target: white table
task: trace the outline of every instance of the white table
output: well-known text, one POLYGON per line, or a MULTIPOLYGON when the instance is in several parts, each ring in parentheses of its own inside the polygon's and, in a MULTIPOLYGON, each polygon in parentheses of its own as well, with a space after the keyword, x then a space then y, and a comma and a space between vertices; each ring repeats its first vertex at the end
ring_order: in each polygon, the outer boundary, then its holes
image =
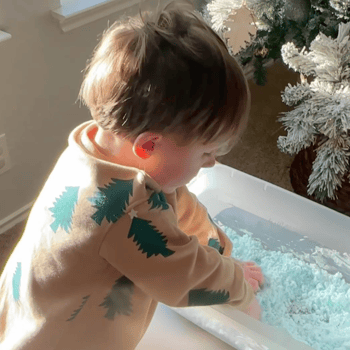
POLYGON ((213 350, 217 349, 224 350, 236 350, 236 349, 205 331, 167 307, 166 305, 159 303, 153 318, 149 327, 143 338, 136 348, 135 350, 187 350, 213 350))

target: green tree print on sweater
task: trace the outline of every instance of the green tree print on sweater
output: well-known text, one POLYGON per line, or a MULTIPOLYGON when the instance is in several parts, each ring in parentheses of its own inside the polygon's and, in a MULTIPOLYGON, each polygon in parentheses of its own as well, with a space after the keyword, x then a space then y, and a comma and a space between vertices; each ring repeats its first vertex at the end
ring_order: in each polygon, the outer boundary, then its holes
POLYGON ((132 312, 132 305, 131 300, 134 290, 134 286, 133 282, 129 280, 126 276, 121 276, 116 282, 113 286, 111 292, 105 297, 104 302, 99 305, 109 309, 104 317, 110 320, 114 320, 116 314, 130 315, 132 312))
MULTIPOLYGON (((132 219, 132 223, 127 238, 133 238, 133 242, 140 246, 138 250, 142 250, 142 253, 147 253, 147 259, 153 255, 158 256, 156 255, 160 254, 165 257, 172 255, 175 251, 169 250, 166 246, 167 240, 163 233, 160 233, 156 227, 152 225, 152 221, 142 219, 137 217, 137 212, 133 208, 129 214, 132 219)), ((150 210, 161 207, 163 211, 164 210, 168 210, 169 206, 163 193, 163 192, 158 193, 154 192, 147 202, 150 204, 152 203, 150 210)))
POLYGON ((95 214, 91 217, 100 227, 104 217, 108 222, 112 222, 114 223, 123 215, 127 205, 129 205, 129 197, 133 195, 133 180, 124 180, 112 179, 113 183, 108 184, 104 187, 99 187, 94 197, 87 198, 92 203, 94 207, 98 209, 95 214))
MULTIPOLYGON (((219 240, 215 238, 210 238, 208 242, 208 246, 210 246, 218 250, 221 255, 223 254, 224 249, 220 244, 219 240)), ((215 228, 216 226, 216 225, 214 221, 212 219, 209 213, 207 211, 207 214, 210 220, 214 226, 215 228)))
POLYGON ((56 233, 60 225, 62 229, 64 229, 68 234, 71 227, 72 222, 72 218, 75 206, 78 200, 78 195, 79 187, 65 187, 66 191, 62 193, 62 195, 58 198, 54 204, 54 207, 48 209, 53 213, 55 220, 50 226, 52 230, 56 233))
POLYGON ((222 304, 226 303, 229 299, 230 298, 229 293, 228 291, 214 291, 206 290, 206 288, 200 288, 202 289, 197 289, 189 291, 189 302, 188 306, 202 306, 209 305, 222 304))
POLYGON ((159 193, 153 192, 155 193, 151 196, 150 197, 148 201, 149 204, 152 203, 152 205, 151 209, 162 207, 163 210, 167 210, 169 208, 169 204, 168 206, 164 193, 162 191, 159 193))
POLYGON ((20 284, 22 271, 21 268, 21 262, 19 262, 18 261, 16 270, 12 280, 13 291, 13 295, 14 299, 16 302, 19 301, 20 297, 20 284))
POLYGON ((83 297, 83 301, 80 307, 79 308, 79 309, 74 310, 74 311, 70 318, 67 320, 65 321, 71 321, 76 318, 76 317, 82 309, 90 297, 90 295, 88 296, 83 297))
POLYGON ((222 256, 224 250, 221 246, 219 240, 215 238, 210 238, 208 242, 208 246, 212 247, 219 251, 219 252, 222 256))
POLYGON ((142 250, 142 253, 147 253, 147 259, 153 255, 158 256, 156 255, 160 254, 165 257, 172 255, 175 251, 169 250, 166 246, 167 240, 164 235, 159 232, 155 226, 151 225, 151 221, 138 218, 134 217, 129 231, 128 238, 133 238, 133 242, 136 242, 136 245, 140 245, 139 250, 142 250))

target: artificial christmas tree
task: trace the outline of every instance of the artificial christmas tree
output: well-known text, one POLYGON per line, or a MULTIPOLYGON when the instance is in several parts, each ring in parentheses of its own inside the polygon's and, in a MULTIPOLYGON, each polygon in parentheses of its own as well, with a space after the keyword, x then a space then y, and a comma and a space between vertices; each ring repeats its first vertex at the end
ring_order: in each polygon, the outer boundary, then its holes
POLYGON ((320 32, 336 39, 338 24, 348 22, 350 13, 348 3, 338 0, 247 0, 213 0, 206 3, 199 11, 208 24, 223 38, 229 29, 228 21, 235 20, 232 12, 244 8, 248 9, 252 15, 254 24, 258 29, 255 36, 250 32, 250 40, 246 41, 247 45, 238 52, 231 53, 237 60, 244 71, 248 69, 254 69, 254 80, 257 85, 264 86, 267 80, 266 73, 266 63, 281 58, 281 47, 287 42, 292 42, 298 47, 305 47, 309 49, 310 44, 320 32))
POLYGON ((280 118, 288 132, 288 136, 279 138, 278 146, 281 151, 296 156, 290 168, 291 183, 295 192, 350 216, 350 170, 349 166, 350 134, 350 107, 347 102, 349 98, 349 71, 348 30, 346 24, 350 18, 350 1, 327 0, 215 0, 203 6, 202 15, 210 26, 223 38, 227 38, 227 34, 237 14, 241 16, 244 11, 249 11, 252 16, 251 24, 257 28, 255 32, 248 26, 239 28, 250 36, 250 41, 245 40, 245 45, 239 45, 241 49, 229 52, 240 64, 246 76, 247 68, 255 70, 254 79, 257 85, 266 85, 266 62, 283 57, 283 61, 295 70, 301 73, 301 84, 294 88, 286 88, 282 101, 289 105, 299 104, 294 111, 287 113, 285 117, 280 118), (312 75, 317 77, 310 85, 303 73, 307 76, 312 75), (305 49, 313 51, 308 55, 304 55, 305 49), (302 53, 298 53, 296 47, 303 48, 302 53))
POLYGON ((278 147, 281 151, 292 155, 297 154, 293 162, 290 170, 292 185, 296 193, 297 193, 324 204, 344 214, 350 215, 350 168, 349 164, 350 148, 350 44, 349 36, 350 23, 345 24, 341 23, 339 27, 338 37, 334 40, 320 33, 311 44, 309 53, 305 52, 305 47, 299 52, 293 43, 288 43, 282 46, 282 55, 284 62, 296 71, 301 73, 302 82, 296 86, 288 85, 282 95, 283 102, 290 106, 298 105, 292 112, 283 113, 285 116, 279 118, 287 131, 287 136, 280 136, 278 140, 278 147), (315 76, 314 80, 310 84, 304 76, 315 76))

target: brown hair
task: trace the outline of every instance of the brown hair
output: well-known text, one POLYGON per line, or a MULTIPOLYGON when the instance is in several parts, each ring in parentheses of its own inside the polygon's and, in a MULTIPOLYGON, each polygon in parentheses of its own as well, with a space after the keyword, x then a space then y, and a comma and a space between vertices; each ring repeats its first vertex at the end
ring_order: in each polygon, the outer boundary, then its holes
POLYGON ((78 98, 88 107, 93 118, 103 129, 111 131, 133 141, 143 132, 157 132, 163 135, 172 134, 182 135, 180 145, 191 145, 199 140, 205 144, 213 142, 225 135, 241 134, 246 125, 250 109, 251 98, 248 83, 239 64, 229 53, 226 44, 210 27, 188 0, 169 2, 165 7, 152 14, 146 11, 147 19, 143 18, 139 10, 140 18, 129 17, 125 20, 117 21, 103 33, 102 39, 95 49, 91 61, 87 65, 85 75, 78 98))

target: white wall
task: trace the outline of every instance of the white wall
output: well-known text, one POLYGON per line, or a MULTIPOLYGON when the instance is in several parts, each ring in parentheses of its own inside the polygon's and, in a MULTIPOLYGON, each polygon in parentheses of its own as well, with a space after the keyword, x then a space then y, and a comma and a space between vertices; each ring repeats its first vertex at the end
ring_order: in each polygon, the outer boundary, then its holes
MULTIPOLYGON (((53 19, 50 11, 60 6, 58 0, 1 0, 0 5, 0 30, 12 35, 11 39, 0 43, 0 135, 5 133, 13 168, 0 176, 0 233, 8 229, 19 221, 24 207, 35 200, 63 150, 68 146, 67 140, 71 130, 84 121, 91 120, 91 116, 87 108, 77 100, 86 64, 105 29, 124 14, 133 16, 138 14, 138 5, 121 13, 116 13, 63 34, 57 21, 53 19)), ((151 1, 156 9, 157 1, 151 1)))

